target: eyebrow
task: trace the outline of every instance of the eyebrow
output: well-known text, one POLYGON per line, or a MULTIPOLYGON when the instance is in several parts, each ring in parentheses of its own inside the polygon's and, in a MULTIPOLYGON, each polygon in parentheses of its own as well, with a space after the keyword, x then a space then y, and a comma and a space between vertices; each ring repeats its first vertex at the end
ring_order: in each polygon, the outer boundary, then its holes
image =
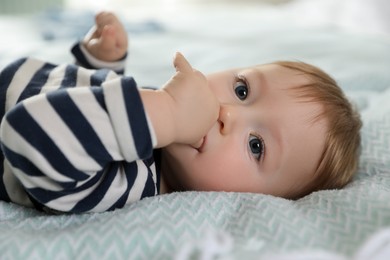
POLYGON ((256 86, 261 89, 261 86, 265 86, 268 87, 267 84, 268 86, 265 75, 259 70, 253 69, 253 70, 255 73, 257 77, 255 78, 259 79, 260 86, 256 86))
MULTIPOLYGON (((284 147, 285 139, 284 141, 284 136, 281 132, 281 129, 275 126, 274 124, 270 126, 268 123, 266 129, 267 129, 272 139, 274 140, 278 147, 278 149, 275 153, 279 155, 283 155, 284 147)), ((253 87, 257 88, 257 89, 260 94, 265 91, 260 91, 265 88, 265 89, 269 88, 266 78, 266 76, 261 71, 257 69, 253 69, 252 72, 254 72, 255 77, 252 78, 254 78, 256 82, 252 82, 252 83, 256 83, 253 87)), ((265 148, 264 159, 269 157, 268 153, 267 152, 267 143, 265 138, 264 140, 264 135, 260 135, 263 137, 265 148)), ((276 167, 277 170, 280 167, 276 167)), ((281 156, 278 157, 281 158, 281 156)))
POLYGON ((254 68, 248 68, 250 69, 243 70, 241 74, 240 72, 239 75, 242 75, 247 79, 250 86, 254 86, 259 90, 265 86, 268 86, 265 75, 260 71, 254 68), (254 76, 249 77, 246 75, 254 73, 254 76), (257 84, 253 84, 254 82, 253 83, 254 78, 257 84), (251 79, 253 80, 250 80, 251 79))

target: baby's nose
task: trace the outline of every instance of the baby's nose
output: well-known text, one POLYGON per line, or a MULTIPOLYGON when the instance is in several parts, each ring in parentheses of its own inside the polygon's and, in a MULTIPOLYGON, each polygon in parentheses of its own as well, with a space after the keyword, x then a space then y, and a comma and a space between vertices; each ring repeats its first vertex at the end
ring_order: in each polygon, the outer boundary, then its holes
POLYGON ((236 115, 237 111, 235 111, 234 106, 229 105, 221 104, 220 108, 218 121, 220 124, 220 130, 222 134, 226 134, 230 132, 236 119, 236 115))

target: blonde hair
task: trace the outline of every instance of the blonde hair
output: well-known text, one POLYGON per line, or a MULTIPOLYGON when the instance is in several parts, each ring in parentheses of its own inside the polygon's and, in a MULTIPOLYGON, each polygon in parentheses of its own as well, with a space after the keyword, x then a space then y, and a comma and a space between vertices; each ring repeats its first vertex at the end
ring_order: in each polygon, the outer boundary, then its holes
POLYGON ((315 173, 311 182, 294 195, 293 199, 297 199, 315 191, 327 189, 339 189, 343 187, 351 181, 358 166, 360 151, 360 141, 361 143, 360 131, 362 124, 359 113, 357 111, 348 100, 341 89, 334 80, 328 74, 316 67, 303 62, 281 61, 272 63, 280 66, 296 71, 302 74, 309 80, 308 84, 295 87, 299 97, 309 101, 320 102, 323 106, 323 112, 316 117, 327 119, 328 129, 324 149, 315 173))

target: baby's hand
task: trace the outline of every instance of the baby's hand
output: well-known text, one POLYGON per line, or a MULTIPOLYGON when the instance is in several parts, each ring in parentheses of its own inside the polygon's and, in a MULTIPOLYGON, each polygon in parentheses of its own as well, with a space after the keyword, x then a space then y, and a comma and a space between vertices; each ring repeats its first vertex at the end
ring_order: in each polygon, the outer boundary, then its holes
POLYGON ((206 77, 201 72, 194 70, 181 53, 176 53, 174 60, 174 65, 176 69, 176 73, 165 85, 162 90, 170 95, 172 103, 172 112, 174 116, 175 130, 175 142, 178 143, 193 144, 197 142, 206 135, 209 130, 217 120, 219 113, 219 103, 211 89, 209 88, 206 77))
POLYGON ((109 12, 102 12, 97 14, 95 18, 95 24, 83 39, 83 44, 90 54, 91 54, 96 58, 100 60, 109 62, 112 61, 116 61, 124 57, 127 51, 128 45, 128 38, 127 33, 124 27, 117 17, 113 13, 109 12))

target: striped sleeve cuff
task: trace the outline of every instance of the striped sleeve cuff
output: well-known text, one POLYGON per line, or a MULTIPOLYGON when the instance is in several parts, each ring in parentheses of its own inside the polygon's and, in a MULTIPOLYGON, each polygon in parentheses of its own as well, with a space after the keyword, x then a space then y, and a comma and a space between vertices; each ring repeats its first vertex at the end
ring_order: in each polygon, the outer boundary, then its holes
POLYGON ((96 58, 88 52, 86 48, 79 42, 80 43, 76 43, 72 48, 71 51, 76 60, 78 64, 88 69, 109 69, 114 71, 119 74, 124 74, 124 71, 126 63, 127 53, 124 57, 117 61, 113 62, 108 62, 100 60, 96 58))

